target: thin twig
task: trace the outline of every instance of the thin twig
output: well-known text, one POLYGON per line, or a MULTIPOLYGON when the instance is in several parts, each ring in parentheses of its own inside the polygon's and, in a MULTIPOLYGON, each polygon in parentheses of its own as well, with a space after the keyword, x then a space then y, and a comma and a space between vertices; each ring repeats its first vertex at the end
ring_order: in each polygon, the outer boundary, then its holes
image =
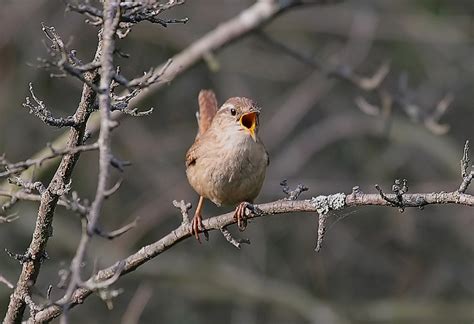
POLYGON ((463 155, 461 161, 461 173, 462 181, 458 190, 459 192, 464 193, 467 189, 474 177, 474 170, 469 171, 469 167, 471 166, 470 162, 469 153, 469 141, 468 139, 465 143, 463 151, 463 155))
POLYGON ((19 217, 19 216, 15 214, 11 215, 3 216, 0 216, 0 224, 6 223, 10 223, 20 218, 19 217))
POLYGON ((34 102, 31 101, 30 97, 26 97, 26 102, 22 105, 30 110, 28 111, 33 114, 37 117, 42 121, 48 125, 57 127, 61 128, 62 127, 71 127, 78 126, 73 116, 65 117, 53 117, 52 113, 47 109, 43 101, 39 100, 34 93, 32 84, 30 81, 29 86, 29 90, 32 98, 34 102))
POLYGON ((44 155, 40 157, 14 163, 9 163, 4 157, 0 157, 0 166, 3 166, 6 170, 0 173, 0 178, 8 176, 22 172, 32 166, 36 166, 40 167, 45 161, 49 160, 66 155, 89 151, 98 150, 99 146, 97 142, 93 144, 76 146, 74 147, 68 147, 61 149, 53 149, 50 146, 51 153, 44 155))
POLYGON ((14 285, 2 275, 0 273, 0 283, 1 283, 5 284, 8 288, 13 289, 14 287, 14 285))
POLYGON ((293 190, 288 186, 287 181, 286 179, 280 182, 280 186, 281 186, 284 193, 288 195, 287 199, 290 200, 297 200, 300 195, 304 192, 309 190, 310 189, 302 184, 298 184, 296 188, 293 190))
POLYGON ((227 229, 226 227, 222 227, 220 230, 225 239, 232 245, 239 249, 240 249, 242 243, 246 244, 250 244, 251 243, 249 239, 235 239, 232 235, 227 229))
POLYGON ((183 200, 179 201, 173 200, 173 206, 181 210, 180 211, 182 216, 182 224, 188 225, 190 222, 189 210, 192 208, 192 204, 191 203, 187 203, 183 200))
POLYGON ((139 319, 145 308, 153 293, 153 289, 147 284, 141 284, 137 290, 129 303, 124 314, 123 313, 121 324, 139 324, 139 319))
POLYGON ((136 227, 137 223, 139 222, 139 218, 138 218, 127 224, 116 230, 109 232, 104 232, 101 230, 96 228, 96 229, 95 233, 100 236, 110 240, 114 239, 121 236, 126 233, 132 229, 136 227))

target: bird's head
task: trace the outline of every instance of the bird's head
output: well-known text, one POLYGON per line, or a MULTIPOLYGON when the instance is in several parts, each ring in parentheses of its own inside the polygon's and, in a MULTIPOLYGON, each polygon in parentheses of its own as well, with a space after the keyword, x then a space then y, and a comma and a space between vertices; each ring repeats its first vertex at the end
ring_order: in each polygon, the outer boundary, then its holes
POLYGON ((214 118, 213 123, 217 123, 220 127, 233 128, 246 133, 255 141, 257 141, 257 136, 259 124, 259 118, 260 110, 253 100, 243 97, 231 97, 221 107, 214 118))

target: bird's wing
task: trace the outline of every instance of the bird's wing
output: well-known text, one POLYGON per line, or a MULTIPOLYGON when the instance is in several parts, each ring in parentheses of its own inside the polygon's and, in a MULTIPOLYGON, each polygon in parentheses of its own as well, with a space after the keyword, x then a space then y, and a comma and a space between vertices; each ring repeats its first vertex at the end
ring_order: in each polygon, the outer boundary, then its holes
POLYGON ((185 161, 186 168, 187 168, 195 164, 198 157, 198 151, 200 144, 200 140, 198 137, 193 144, 189 149, 186 154, 185 161))
POLYGON ((199 128, 196 138, 200 137, 201 135, 205 133, 210 126, 213 119, 218 109, 218 105, 215 93, 211 90, 201 90, 198 96, 199 107, 199 111, 197 115, 198 122, 199 128))

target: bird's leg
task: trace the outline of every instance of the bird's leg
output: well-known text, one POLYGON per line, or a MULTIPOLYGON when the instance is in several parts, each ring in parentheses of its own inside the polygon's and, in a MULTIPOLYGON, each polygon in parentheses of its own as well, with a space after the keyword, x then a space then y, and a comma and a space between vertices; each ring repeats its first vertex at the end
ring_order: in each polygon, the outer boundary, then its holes
MULTIPOLYGON (((201 211, 203 206, 204 198, 203 196, 200 196, 197 207, 196 208, 195 214, 193 218, 191 230, 191 234, 194 234, 195 238, 200 242, 199 232, 202 230, 205 230, 203 226, 202 221, 201 211)), ((208 237, 207 232, 205 232, 206 239, 208 237)))
POLYGON ((237 221, 238 227, 240 231, 244 231, 247 225, 247 221, 245 212, 248 208, 252 214, 257 215, 261 214, 263 212, 257 206, 245 201, 239 204, 236 208, 234 215, 234 217, 237 221))
POLYGON ((245 214, 245 210, 250 206, 254 207, 248 202, 243 201, 245 202, 242 202, 236 207, 234 217, 237 221, 237 224, 240 231, 244 231, 247 225, 246 215, 245 214))

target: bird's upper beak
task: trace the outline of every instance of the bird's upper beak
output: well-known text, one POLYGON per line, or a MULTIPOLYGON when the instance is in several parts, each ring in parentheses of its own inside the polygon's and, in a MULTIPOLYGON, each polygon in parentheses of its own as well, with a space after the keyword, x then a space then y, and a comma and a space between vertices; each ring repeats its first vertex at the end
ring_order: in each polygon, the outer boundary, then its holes
POLYGON ((252 111, 250 112, 242 115, 240 119, 240 122, 243 127, 247 130, 248 130, 250 134, 255 142, 257 141, 256 135, 256 131, 258 120, 258 116, 259 112, 257 111, 252 111))

